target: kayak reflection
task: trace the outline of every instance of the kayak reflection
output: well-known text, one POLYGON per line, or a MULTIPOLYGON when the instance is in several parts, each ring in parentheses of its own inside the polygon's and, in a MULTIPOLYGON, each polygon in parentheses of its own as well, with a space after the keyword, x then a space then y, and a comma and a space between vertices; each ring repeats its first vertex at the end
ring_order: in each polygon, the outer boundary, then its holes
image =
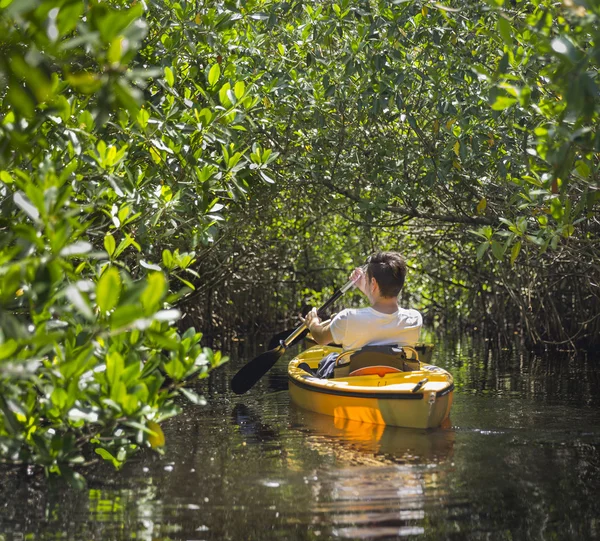
MULTIPOLYGON (((421 535, 436 537, 436 533, 430 526, 430 515, 435 512, 435 504, 448 496, 448 464, 453 455, 455 432, 450 426, 433 430, 410 429, 339 419, 306 411, 299 407, 292 409, 293 427, 305 434, 304 445, 326 458, 325 467, 314 472, 316 481, 313 485, 313 505, 311 512, 315 522, 314 527, 330 525, 335 537, 357 539, 377 539, 421 535)), ((295 457, 290 453, 287 463, 293 466, 295 457)))
POLYGON ((453 454, 455 434, 448 419, 440 429, 413 429, 366 423, 314 413, 292 405, 292 412, 295 428, 308 432, 309 436, 308 445, 327 454, 333 454, 341 459, 343 454, 352 463, 363 463, 366 455, 372 455, 384 461, 398 463, 431 461, 438 462, 448 460, 453 454), (343 445, 332 445, 334 443, 343 445))

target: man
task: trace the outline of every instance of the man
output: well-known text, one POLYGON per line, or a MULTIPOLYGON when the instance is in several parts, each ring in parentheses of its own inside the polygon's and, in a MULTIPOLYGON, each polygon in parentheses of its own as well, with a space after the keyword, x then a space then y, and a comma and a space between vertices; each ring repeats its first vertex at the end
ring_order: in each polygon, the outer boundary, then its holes
MULTIPOLYGON (((398 304, 398 296, 404 284, 406 273, 406 263, 400 254, 393 252, 378 252, 369 258, 366 273, 360 268, 355 268, 350 277, 359 289, 369 300, 371 307, 365 308, 343 310, 330 320, 321 321, 315 307, 310 311, 304 320, 315 341, 322 346, 331 343, 341 344, 344 350, 358 349, 366 345, 385 345, 414 346, 418 340, 423 317, 417 310, 400 308, 398 304)), ((326 378, 332 377, 337 354, 331 354, 321 361, 316 375, 326 378)))

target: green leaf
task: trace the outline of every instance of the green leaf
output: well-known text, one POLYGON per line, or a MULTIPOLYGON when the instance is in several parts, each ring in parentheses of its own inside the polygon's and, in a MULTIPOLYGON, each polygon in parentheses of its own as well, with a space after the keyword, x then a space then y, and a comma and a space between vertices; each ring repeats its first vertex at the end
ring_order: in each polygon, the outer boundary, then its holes
POLYGON ((2 170, 1 172, 0 170, 0 181, 4 182, 6 184, 11 184, 14 182, 13 178, 8 171, 6 171, 2 170))
POLYGON ((95 449, 95 453, 102 457, 105 461, 112 463, 114 467, 118 470, 122 467, 123 463, 116 458, 107 450, 103 448, 99 447, 95 449))
POLYGON ((142 251, 140 246, 131 235, 125 233, 125 238, 120 242, 114 253, 115 258, 119 256, 126 248, 132 245, 139 251, 142 251))
POLYGON ((68 401, 68 394, 64 389, 59 387, 54 389, 51 395, 51 400, 54 405, 60 410, 64 408, 68 401))
POLYGON ((492 252, 496 259, 501 260, 503 259, 505 250, 504 246, 500 243, 498 241, 492 240, 491 245, 492 252))
POLYGON ((180 391, 192 404, 197 405, 203 406, 207 404, 207 402, 205 398, 186 388, 181 388, 180 391))
POLYGON ((121 375, 124 369, 124 361, 120 353, 116 352, 112 352, 107 355, 106 360, 106 374, 107 380, 111 387, 116 385, 120 380, 121 375))
POLYGON ((79 73, 67 75, 66 80, 75 90, 84 94, 92 94, 99 90, 102 86, 102 81, 97 74, 90 72, 81 72, 79 73))
POLYGON ((486 241, 479 245, 476 251, 476 254, 477 260, 481 260, 486 252, 490 246, 490 242, 486 241))
POLYGON ((237 100, 239 100, 243 97, 246 90, 245 82, 241 81, 237 81, 234 86, 234 93, 237 100))
POLYGON ((221 73, 221 69, 219 64, 215 64, 210 68, 208 76, 208 82, 210 87, 214 87, 218 81, 220 77, 221 73))
MULTIPOLYGON (((206 108, 203 108, 198 115, 198 119, 202 124, 205 127, 209 126, 213 119, 213 114, 210 109, 206 108)), ((204 166, 205 168, 209 166, 204 166)))
POLYGON ((174 87, 175 78, 173 72, 171 68, 167 66, 164 70, 165 78, 166 81, 170 87, 174 87))
POLYGON ((112 330, 128 326, 138 319, 139 319, 142 314, 142 307, 138 304, 126 304, 118 307, 111 313, 110 320, 112 330))
POLYGON ((153 432, 148 438, 148 440, 152 448, 163 447, 165 444, 165 437, 163 432, 159 424, 150 420, 147 424, 148 428, 153 432))
POLYGON ((40 214, 38 210, 25 195, 21 192, 16 192, 13 197, 13 199, 16 205, 35 222, 39 221, 40 214))
POLYGON ((144 379, 151 374, 159 367, 161 362, 161 358, 159 355, 155 355, 155 356, 145 362, 140 376, 141 379, 144 379))
POLYGON ((505 96, 498 96, 494 102, 491 107, 494 110, 504 110, 513 105, 519 100, 518 99, 505 96))
POLYGON ((222 106, 226 108, 230 108, 233 103, 230 97, 231 89, 230 83, 226 82, 219 91, 219 100, 222 106))
POLYGON ((89 320, 94 320, 94 315, 92 311, 88 300, 75 285, 71 285, 65 290, 65 294, 68 299, 79 312, 89 320))
POLYGON ((178 381, 182 379, 186 372, 186 368, 176 355, 170 361, 163 364, 164 369, 166 374, 171 378, 178 381))
POLYGON ((9 339, 4 343, 0 345, 0 360, 5 360, 12 356, 18 348, 18 343, 13 339, 9 339))
POLYGON ((137 115, 137 120, 141 127, 145 129, 147 126, 150 118, 150 114, 149 113, 146 109, 142 107, 139 111, 137 115))
POLYGON ((567 36, 562 36, 552 40, 551 45, 552 49, 557 53, 562 56, 567 58, 574 63, 578 61, 581 55, 577 50, 571 41, 567 36))
POLYGON ((513 266, 520 252, 521 248, 521 242, 517 241, 513 246, 511 250, 511 253, 510 262, 513 266))
POLYGON ((164 249, 162 253, 162 257, 163 265, 164 265, 166 269, 170 270, 175 267, 174 266, 174 260, 173 255, 168 249, 164 249))
POLYGON ((107 60, 112 64, 119 64, 121 60, 124 50, 126 50, 126 46, 124 47, 124 40, 123 36, 118 36, 112 40, 109 47, 107 55, 107 60))
POLYGON ((141 301, 146 314, 150 314, 158 309, 160 303, 167 291, 167 282, 162 272, 154 272, 149 274, 147 280, 147 286, 141 296, 141 301))
POLYGON ((551 214, 554 219, 560 222, 564 215, 564 208, 562 203, 558 197, 556 197, 551 200, 550 204, 551 214))
POLYGON ((76 242, 65 247, 60 251, 60 256, 67 257, 75 255, 80 255, 85 254, 91 251, 93 247, 89 242, 83 241, 76 241, 76 242))
POLYGON ((113 309, 117 304, 120 296, 122 284, 120 275, 117 269, 113 267, 110 267, 103 273, 98 282, 96 292, 96 299, 98 306, 102 312, 107 312, 113 309))
POLYGON ((506 19, 503 16, 499 15, 497 23, 497 29, 500 35, 507 46, 511 47, 513 44, 512 32, 512 28, 510 22, 506 19))
POLYGON ((114 238, 112 234, 108 233, 107 233, 104 238, 104 246, 110 258, 114 254, 116 246, 116 243, 114 238))

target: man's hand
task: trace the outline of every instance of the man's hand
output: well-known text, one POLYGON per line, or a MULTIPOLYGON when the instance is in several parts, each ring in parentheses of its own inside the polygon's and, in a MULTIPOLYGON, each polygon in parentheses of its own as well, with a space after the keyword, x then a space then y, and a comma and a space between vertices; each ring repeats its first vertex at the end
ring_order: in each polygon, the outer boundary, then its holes
POLYGON ((350 276, 350 280, 354 281, 356 286, 363 294, 367 295, 367 276, 365 272, 362 267, 356 267, 352 272, 350 276))
POLYGON ((316 308, 312 308, 312 310, 307 314, 305 318, 300 317, 301 320, 306 326, 316 342, 321 345, 325 345, 334 341, 330 329, 330 325, 331 321, 329 320, 322 322, 320 317, 318 315, 316 308))
POLYGON ((312 331, 311 325, 317 324, 317 325, 321 323, 321 319, 318 315, 317 309, 313 307, 307 314, 305 318, 300 318, 306 325, 309 331, 313 332, 312 331))

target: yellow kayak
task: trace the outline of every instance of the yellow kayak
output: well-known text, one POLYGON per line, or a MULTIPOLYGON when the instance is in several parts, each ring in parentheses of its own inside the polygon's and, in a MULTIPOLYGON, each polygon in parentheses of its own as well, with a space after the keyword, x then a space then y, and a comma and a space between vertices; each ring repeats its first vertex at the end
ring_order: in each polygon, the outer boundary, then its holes
POLYGON ((343 353, 341 348, 332 346, 315 346, 306 350, 293 359, 288 365, 289 388, 292 401, 304 409, 338 418, 384 425, 415 428, 438 428, 449 416, 453 398, 454 383, 452 375, 441 368, 423 363, 418 358, 430 357, 430 351, 423 347, 409 348, 412 357, 402 370, 378 370, 356 370, 355 374, 368 374, 322 379, 317 377, 311 372, 316 370, 321 359, 333 352, 343 353), (299 366, 309 367, 310 372, 299 366))

